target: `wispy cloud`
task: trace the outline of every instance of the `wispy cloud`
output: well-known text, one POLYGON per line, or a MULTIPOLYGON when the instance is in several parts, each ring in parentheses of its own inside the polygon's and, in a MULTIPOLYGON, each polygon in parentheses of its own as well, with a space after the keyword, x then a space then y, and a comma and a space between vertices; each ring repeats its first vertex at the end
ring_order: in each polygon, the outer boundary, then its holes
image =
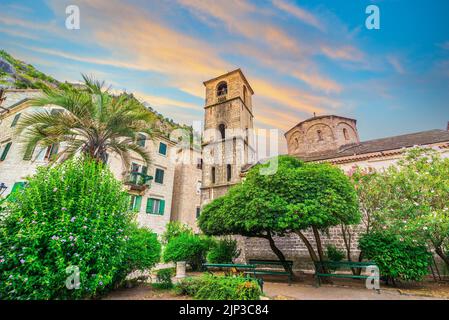
POLYGON ((388 57, 387 55, 387 60, 391 65, 397 73, 401 74, 405 74, 406 72, 404 67, 403 64, 398 56, 393 55, 389 55, 388 57))
POLYGON ((325 27, 323 23, 313 14, 304 9, 300 8, 300 7, 285 1, 281 0, 272 0, 274 6, 283 11, 287 13, 292 15, 301 21, 320 30, 321 31, 325 31, 325 27))

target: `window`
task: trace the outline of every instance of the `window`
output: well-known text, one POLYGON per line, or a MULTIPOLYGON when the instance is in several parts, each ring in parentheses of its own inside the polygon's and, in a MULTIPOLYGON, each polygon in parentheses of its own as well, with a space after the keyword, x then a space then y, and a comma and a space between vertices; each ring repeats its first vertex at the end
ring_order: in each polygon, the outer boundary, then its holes
POLYGON ((138 179, 138 175, 132 173, 138 173, 140 169, 140 165, 136 164, 137 163, 132 163, 131 165, 131 169, 130 182, 136 184, 138 179))
POLYGON ((212 183, 215 183, 216 179, 216 171, 215 167, 212 167, 211 172, 211 177, 212 183))
POLYGON ((168 154, 167 153, 167 145, 165 143, 161 142, 160 141, 159 148, 159 154, 164 155, 168 154))
POLYGON ((223 96, 227 94, 227 83, 223 81, 224 82, 220 82, 217 87, 217 97, 223 96))
POLYGON ((197 161, 197 167, 196 165, 197 169, 202 169, 203 161, 201 158, 198 158, 197 161))
POLYGON ((202 185, 201 181, 197 181, 196 188, 196 194, 199 195, 201 194, 201 189, 202 185))
POLYGON ((140 165, 136 163, 132 163, 131 166, 131 173, 129 178, 129 182, 133 184, 137 184, 141 182, 143 178, 143 177, 142 174, 146 176, 148 172, 148 168, 145 166, 140 165), (133 173, 140 173, 141 175, 136 174, 133 173))
POLYGON ((343 131, 343 133, 345 140, 349 140, 349 137, 348 132, 346 128, 344 128, 343 131))
POLYGON ((317 131, 318 141, 322 141, 323 140, 322 135, 322 134, 321 130, 319 130, 317 131))
POLYGON ((157 168, 156 167, 155 176, 155 182, 161 184, 163 184, 164 176, 164 170, 157 168))
POLYGON ((17 113, 13 119, 12 124, 11 122, 11 127, 17 126, 16 125, 21 115, 19 112, 18 115, 17 113))
POLYGON ((225 134, 226 128, 224 124, 220 124, 218 128, 220 132, 221 138, 221 139, 225 139, 225 134))
POLYGON ((12 144, 12 142, 9 142, 7 143, 0 148, 1 152, 0 150, 0 161, 4 161, 5 160, 8 153, 12 144))
POLYGON ((294 139, 295 145, 294 143, 295 149, 298 149, 299 145, 299 141, 298 138, 296 138, 294 139))
POLYGON ((230 164, 227 164, 227 181, 231 181, 232 175, 232 168, 230 164))
POLYGON ((146 137, 144 134, 140 134, 140 132, 137 137, 137 145, 139 145, 141 147, 145 147, 146 137))
POLYGON ((151 214, 163 215, 164 214, 165 206, 165 200, 158 199, 152 198, 148 198, 147 200, 146 213, 151 214))
POLYGON ((201 211, 200 207, 196 207, 196 218, 198 219, 200 215, 201 211))
POLYGON ((138 212, 140 211, 142 199, 142 196, 138 195, 131 195, 130 198, 130 206, 129 208, 131 211, 138 212))
POLYGON ((47 160, 51 160, 53 156, 57 154, 58 153, 59 145, 60 144, 55 143, 47 147, 47 149, 45 153, 44 159, 47 160))

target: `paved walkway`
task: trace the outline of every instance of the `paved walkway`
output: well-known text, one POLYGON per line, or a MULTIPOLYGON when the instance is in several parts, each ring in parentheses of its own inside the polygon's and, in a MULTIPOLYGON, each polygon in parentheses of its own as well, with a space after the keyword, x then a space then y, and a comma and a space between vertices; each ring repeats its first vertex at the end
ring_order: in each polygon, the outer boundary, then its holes
POLYGON ((285 299, 286 300, 433 300, 438 298, 401 294, 398 290, 392 289, 381 290, 379 295, 377 292, 363 288, 343 287, 328 285, 322 285, 321 287, 317 288, 311 285, 295 283, 290 286, 286 283, 268 282, 264 282, 264 292, 268 297, 281 300, 285 299))

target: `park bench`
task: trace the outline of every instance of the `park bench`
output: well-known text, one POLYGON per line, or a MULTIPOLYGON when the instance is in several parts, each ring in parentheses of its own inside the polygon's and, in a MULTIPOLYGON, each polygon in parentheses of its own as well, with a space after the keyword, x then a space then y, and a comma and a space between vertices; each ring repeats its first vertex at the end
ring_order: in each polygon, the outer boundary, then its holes
POLYGON ((315 266, 315 275, 316 285, 318 288, 321 284, 321 278, 324 277, 347 278, 358 279, 367 279, 368 277, 372 277, 372 275, 362 275, 364 274, 355 275, 351 272, 352 273, 331 273, 330 270, 334 271, 342 269, 348 269, 352 271, 354 269, 360 269, 365 268, 371 266, 376 266, 375 262, 365 262, 343 261, 317 261, 319 262, 314 262, 315 266), (324 271, 327 270, 327 272, 324 271))
MULTIPOLYGON (((255 278, 257 278, 257 275, 270 275, 287 276, 288 280, 288 284, 291 285, 292 279, 292 274, 284 270, 283 271, 277 270, 267 269, 267 267, 274 267, 279 268, 279 267, 283 268, 282 262, 278 260, 268 260, 250 259, 249 262, 250 265, 254 265, 257 267, 253 270, 245 272, 248 273, 252 273, 255 278), (259 267, 263 267, 263 269, 259 269, 259 267)), ((293 265, 293 261, 287 260, 286 262, 292 269, 293 265)))

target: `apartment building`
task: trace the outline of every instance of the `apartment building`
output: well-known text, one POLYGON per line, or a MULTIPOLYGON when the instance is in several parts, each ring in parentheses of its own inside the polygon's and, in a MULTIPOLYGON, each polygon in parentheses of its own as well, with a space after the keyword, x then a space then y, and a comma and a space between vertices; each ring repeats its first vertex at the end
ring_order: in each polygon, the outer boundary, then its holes
MULTIPOLYGON (((173 190, 175 167, 175 162, 170 160, 170 154, 175 145, 174 143, 162 136, 155 136, 150 140, 142 133, 137 142, 149 152, 151 159, 151 163, 145 166, 142 160, 136 156, 132 158, 130 168, 126 169, 118 156, 111 155, 107 161, 116 178, 124 182, 125 187, 130 196, 130 209, 137 212, 137 219, 140 225, 147 227, 160 234, 165 230, 165 225, 171 220, 173 190)), ((55 145, 48 147, 37 147, 33 150, 24 150, 20 137, 16 133, 16 126, 22 116, 26 114, 42 108, 31 106, 30 100, 41 95, 40 90, 7 90, 4 95, 5 99, 1 104, 0 111, 0 184, 7 188, 0 190, 5 196, 24 185, 26 176, 34 174, 38 166, 48 165, 51 156, 63 149, 64 145, 55 145)), ((63 110, 55 106, 47 106, 43 108, 56 112, 63 110)))

